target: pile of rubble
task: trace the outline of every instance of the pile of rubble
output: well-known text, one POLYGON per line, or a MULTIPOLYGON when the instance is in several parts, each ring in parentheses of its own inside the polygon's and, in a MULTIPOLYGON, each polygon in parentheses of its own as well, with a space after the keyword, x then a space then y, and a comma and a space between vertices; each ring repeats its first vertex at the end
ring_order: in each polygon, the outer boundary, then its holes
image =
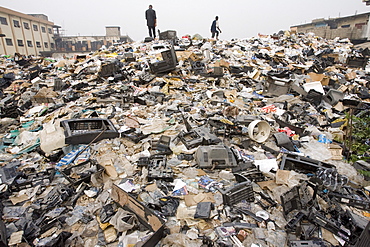
POLYGON ((327 40, 307 34, 225 41, 215 41, 199 38, 191 40, 172 38, 142 43, 118 44, 92 53, 63 59, 15 57, 2 56, 0 68, 0 89, 1 140, 0 159, 1 233, 0 246, 254 246, 368 246, 370 223, 369 173, 370 165, 365 161, 369 156, 369 71, 366 66, 370 53, 368 49, 357 49, 347 40, 327 40))

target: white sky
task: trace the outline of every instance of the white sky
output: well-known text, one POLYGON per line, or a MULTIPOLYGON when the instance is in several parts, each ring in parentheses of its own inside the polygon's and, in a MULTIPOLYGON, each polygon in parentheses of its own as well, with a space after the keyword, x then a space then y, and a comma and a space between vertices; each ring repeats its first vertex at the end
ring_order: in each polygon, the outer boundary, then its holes
POLYGON ((247 38, 255 36, 259 33, 266 34, 272 34, 282 30, 288 30, 290 26, 307 23, 317 18, 342 17, 361 13, 370 12, 370 7, 360 0, 252 0, 237 0, 233 1, 221 0, 185 0, 181 1, 171 0, 107 0, 103 1, 90 0, 0 0, 0 6, 28 14, 44 14, 57 25, 61 25, 67 35, 105 35, 105 26, 121 26, 121 34, 128 34, 133 40, 143 40, 148 34, 144 13, 150 3, 157 14, 158 27, 161 31, 176 30, 178 37, 188 34, 193 35, 197 33, 205 37, 210 37, 210 27, 214 17, 218 14, 221 31, 220 39, 247 38))

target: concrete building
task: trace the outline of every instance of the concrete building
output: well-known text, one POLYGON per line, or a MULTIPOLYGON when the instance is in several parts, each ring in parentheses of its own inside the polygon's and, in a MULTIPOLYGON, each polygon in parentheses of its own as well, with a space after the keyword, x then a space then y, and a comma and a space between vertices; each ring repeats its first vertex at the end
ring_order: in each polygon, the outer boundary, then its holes
POLYGON ((370 40, 370 28, 369 24, 370 12, 361 14, 357 14, 352 16, 324 19, 315 19, 310 23, 292 26, 291 29, 299 33, 307 33, 311 32, 318 36, 323 37, 327 39, 333 39, 337 37, 344 38, 348 38, 354 43, 359 43, 364 42, 370 40))
POLYGON ((0 7, 0 37, 0 54, 13 55, 17 53, 28 56, 30 55, 51 54, 55 49, 55 43, 53 37, 53 29, 55 26, 53 22, 48 21, 48 17, 42 14, 37 14, 31 15, 25 14, 2 7, 0 7))
POLYGON ((123 42, 132 42, 132 39, 126 35, 121 35, 120 27, 116 26, 106 26, 106 36, 65 36, 61 34, 60 27, 49 21, 47 16, 43 14, 24 14, 4 7, 0 7, 0 54, 11 55, 17 53, 28 56, 33 55, 52 56, 54 53, 65 54, 87 52, 98 50, 104 45, 109 46, 114 43, 123 42))
POLYGON ((109 46, 115 43, 124 43, 133 41, 129 36, 125 35, 121 35, 121 31, 119 26, 106 26, 106 36, 65 36, 61 35, 58 28, 55 35, 56 47, 56 53, 68 53, 85 52, 89 52, 94 51, 100 49, 104 45, 108 47, 109 46))

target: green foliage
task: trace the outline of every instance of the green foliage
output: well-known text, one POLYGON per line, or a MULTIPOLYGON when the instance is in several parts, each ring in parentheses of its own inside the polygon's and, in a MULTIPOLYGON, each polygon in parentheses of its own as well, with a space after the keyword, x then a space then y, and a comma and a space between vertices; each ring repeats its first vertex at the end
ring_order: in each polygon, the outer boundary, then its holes
MULTIPOLYGON (((352 163, 358 160, 370 160, 370 151, 369 153, 370 146, 368 145, 370 138, 370 115, 368 114, 360 116, 361 117, 352 116, 352 141, 351 146, 348 139, 345 144, 348 148, 350 144, 351 155, 348 160, 352 163)), ((347 119, 351 119, 349 115, 346 115, 347 119)))
POLYGON ((358 170, 359 173, 367 177, 370 177, 370 171, 358 170))

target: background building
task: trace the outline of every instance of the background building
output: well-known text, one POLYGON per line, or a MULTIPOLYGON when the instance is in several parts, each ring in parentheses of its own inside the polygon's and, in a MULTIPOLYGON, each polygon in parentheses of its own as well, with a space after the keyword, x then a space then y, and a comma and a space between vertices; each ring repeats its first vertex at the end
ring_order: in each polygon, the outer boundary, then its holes
POLYGON ((28 56, 33 55, 51 56, 55 53, 61 54, 65 54, 96 51, 104 45, 108 47, 114 43, 123 42, 132 42, 132 39, 126 35, 121 35, 120 27, 116 26, 106 26, 106 36, 64 36, 60 31, 60 27, 49 21, 47 16, 43 14, 25 14, 2 7, 0 7, 0 54, 13 55, 17 53, 28 56))
POLYGON ((370 40, 370 35, 369 22, 370 12, 361 14, 357 14, 352 16, 333 18, 325 19, 315 19, 310 23, 299 25, 292 26, 291 29, 296 31, 299 33, 307 33, 311 32, 318 36, 323 37, 327 39, 333 39, 337 37, 344 38, 348 38, 354 43, 359 43, 364 42, 370 40))
POLYGON ((54 23, 49 21, 48 22, 48 17, 42 14, 28 15, 2 7, 0 7, 0 33, 2 37, 0 39, 0 54, 12 55, 17 53, 28 56, 29 55, 37 55, 45 53, 51 53, 55 48, 55 43, 53 37, 54 36, 53 31, 54 23))
POLYGON ((115 43, 124 43, 133 41, 129 36, 125 35, 121 35, 120 27, 116 26, 106 26, 106 36, 65 36, 61 35, 57 27, 55 35, 56 47, 57 47, 56 52, 61 53, 68 53, 85 52, 94 51, 100 49, 104 45, 108 47, 109 46, 115 43))

